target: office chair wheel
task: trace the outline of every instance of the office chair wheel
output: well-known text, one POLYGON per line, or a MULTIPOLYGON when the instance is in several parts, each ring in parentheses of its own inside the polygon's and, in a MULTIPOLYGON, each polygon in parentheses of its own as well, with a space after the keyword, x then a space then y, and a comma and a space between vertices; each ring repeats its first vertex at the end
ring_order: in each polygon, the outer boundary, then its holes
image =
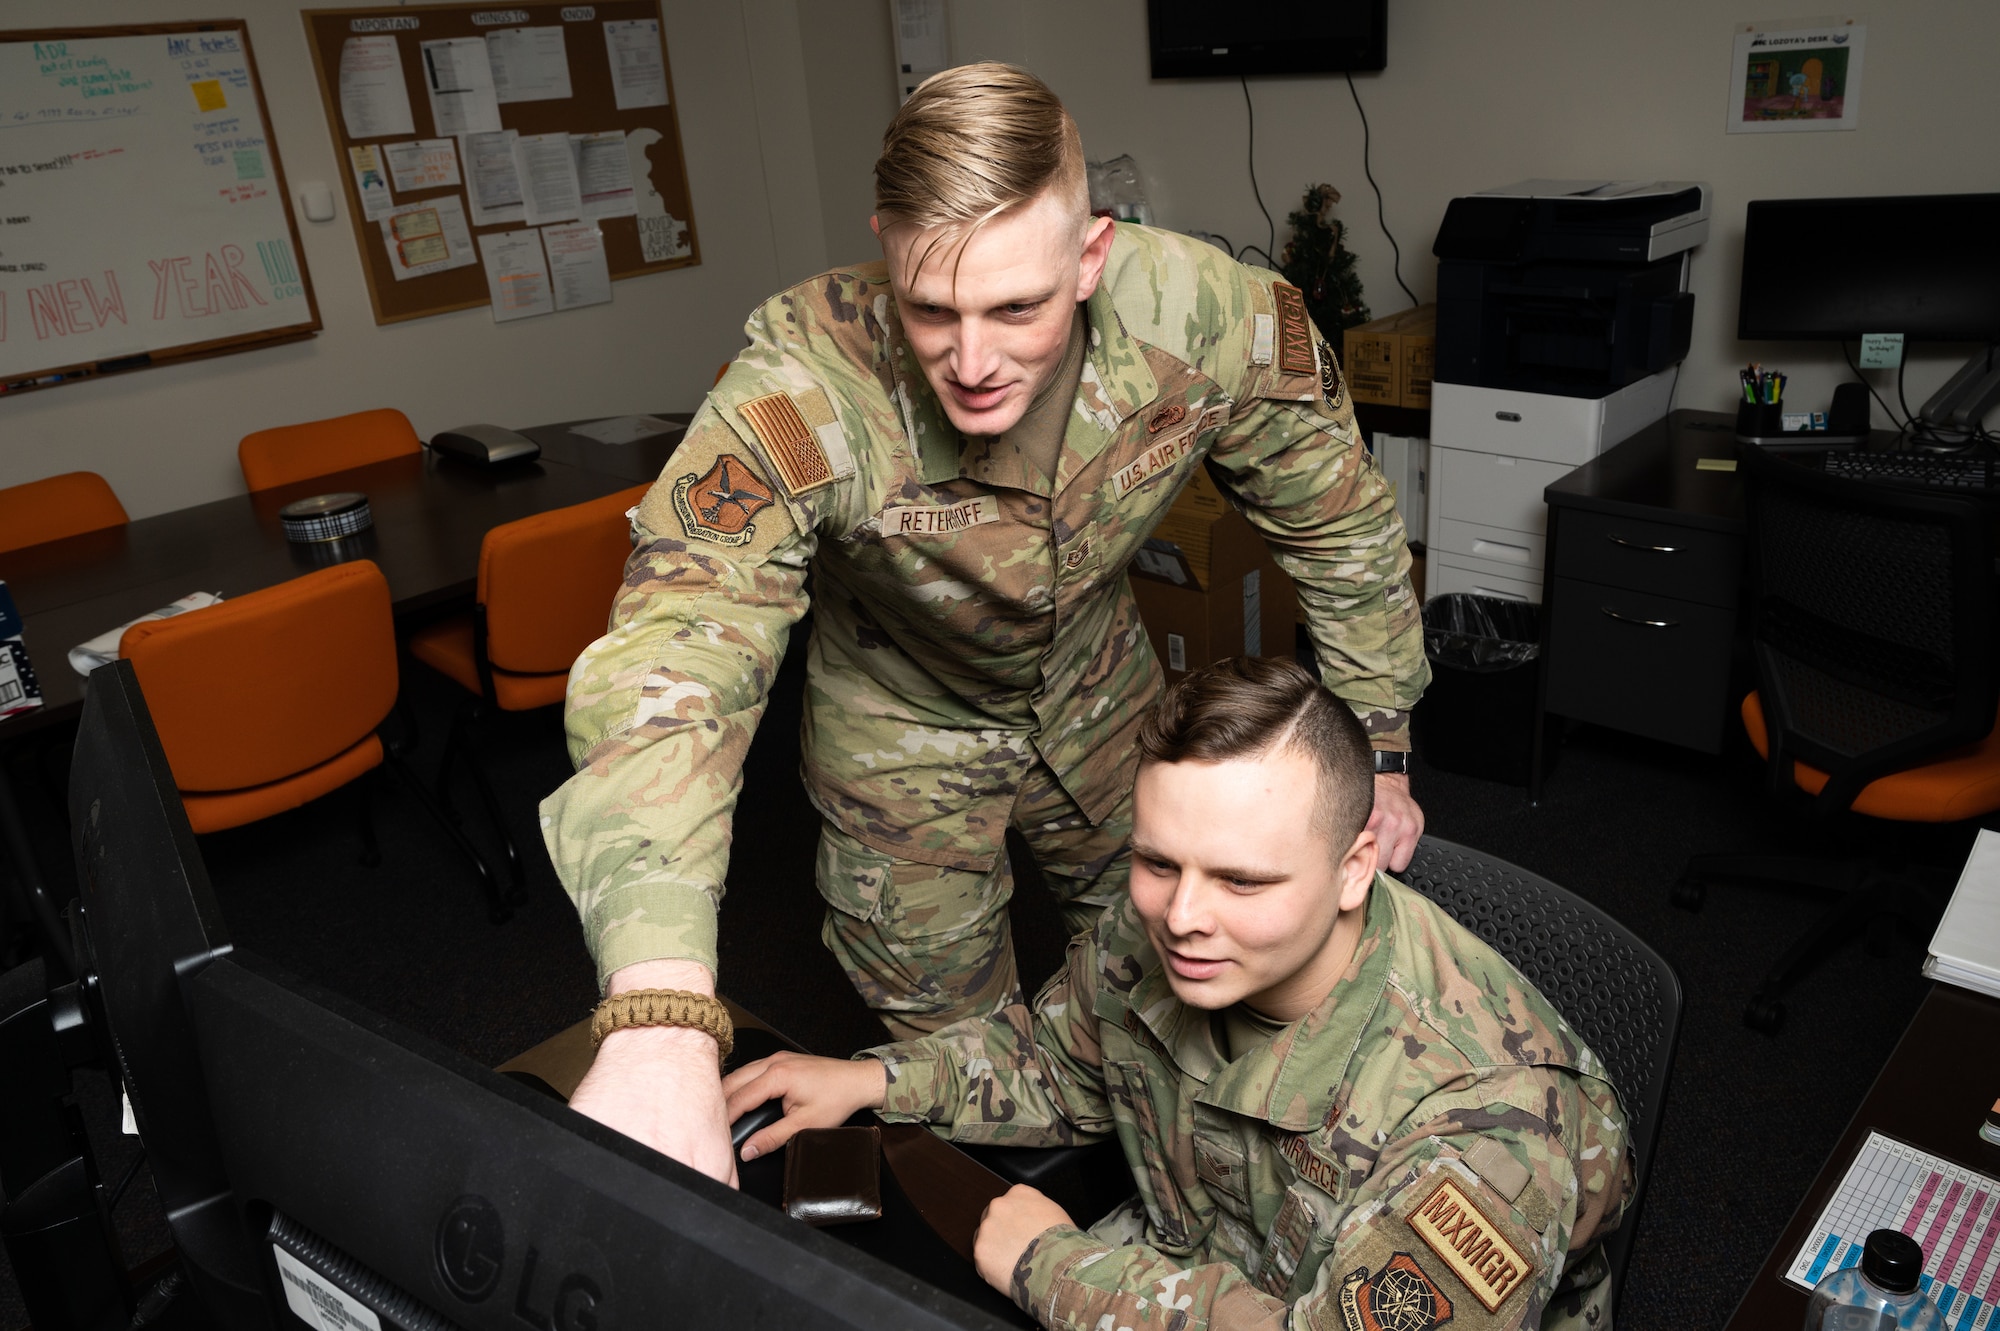
POLYGON ((1746 1007, 1743 1016, 1744 1024, 1751 1029, 1767 1035, 1776 1035, 1784 1022, 1785 1010, 1783 1003, 1777 999, 1759 995, 1754 997, 1746 1007))
POLYGON ((1670 900, 1675 907, 1690 911, 1699 911, 1705 902, 1706 884, 1699 880, 1684 876, 1675 883, 1671 891, 1670 900))

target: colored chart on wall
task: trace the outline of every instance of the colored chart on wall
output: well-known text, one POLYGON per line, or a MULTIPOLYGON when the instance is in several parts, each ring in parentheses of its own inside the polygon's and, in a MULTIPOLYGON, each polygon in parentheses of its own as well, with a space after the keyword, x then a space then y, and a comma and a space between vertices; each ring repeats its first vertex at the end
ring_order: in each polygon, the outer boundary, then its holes
POLYGON ((311 335, 320 325, 243 21, 0 33, 0 389, 11 392, 174 359, 234 350, 311 335))
POLYGON ((1829 1273, 1858 1265, 1867 1235, 1878 1228, 1898 1229, 1918 1242, 1926 1256, 1921 1286, 1943 1313, 1951 1331, 1984 1331, 1995 1322, 1995 1301, 2000 1298, 2000 1182, 1875 1132, 1871 1132, 1785 1275, 1788 1280, 1808 1290, 1829 1273))

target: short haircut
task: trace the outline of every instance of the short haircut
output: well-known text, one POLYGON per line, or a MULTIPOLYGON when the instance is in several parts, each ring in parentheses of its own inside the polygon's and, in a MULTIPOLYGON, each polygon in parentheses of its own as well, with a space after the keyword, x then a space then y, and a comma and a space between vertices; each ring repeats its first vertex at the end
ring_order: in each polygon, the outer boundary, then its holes
POLYGON ((948 68, 921 83, 890 121, 875 169, 875 204, 883 226, 902 225, 941 230, 915 259, 916 269, 940 246, 961 243, 998 215, 1037 198, 1053 185, 1073 197, 1079 225, 1088 217, 1088 191, 1082 145, 1075 123, 1047 85, 1028 71, 996 61, 948 68))
POLYGON ((1374 779, 1371 749, 1363 728, 1352 712, 1298 664, 1288 660, 1236 657, 1194 670, 1169 687, 1142 718, 1137 740, 1143 763, 1220 762, 1254 758, 1291 748, 1314 761, 1317 777, 1312 823, 1342 856, 1366 825, 1373 809, 1374 779))

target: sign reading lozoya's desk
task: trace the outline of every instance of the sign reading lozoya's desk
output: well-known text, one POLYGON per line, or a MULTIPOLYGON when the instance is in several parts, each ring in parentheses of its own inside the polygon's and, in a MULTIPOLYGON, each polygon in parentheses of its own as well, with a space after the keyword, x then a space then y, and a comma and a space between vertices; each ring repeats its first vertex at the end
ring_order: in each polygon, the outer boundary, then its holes
POLYGON ((246 30, 240 21, 62 32, 0 33, 0 385, 11 390, 179 357, 308 335, 320 326, 276 154, 268 133, 246 30))

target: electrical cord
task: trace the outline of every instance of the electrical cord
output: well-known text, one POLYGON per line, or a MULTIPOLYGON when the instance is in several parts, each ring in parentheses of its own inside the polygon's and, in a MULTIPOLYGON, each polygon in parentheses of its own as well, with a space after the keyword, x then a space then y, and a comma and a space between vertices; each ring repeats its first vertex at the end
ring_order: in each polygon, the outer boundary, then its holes
POLYGON ((146 1159, 145 1152, 142 1148, 116 1183, 110 1195, 109 1208, 115 1209, 146 1159))
POLYGON ((1911 444, 1930 452, 1957 453, 1970 448, 1985 436, 1982 422, 1975 422, 1962 436, 1955 430, 1943 428, 1911 412, 1905 392, 1905 377, 1910 348, 1907 342, 1897 370, 1897 391, 1906 419, 1905 429, 1911 444))
POLYGON ((1898 362, 1896 378, 1896 386, 1899 404, 1902 409, 1906 424, 1905 429, 1915 433, 1917 428, 1917 417, 1911 412, 1905 393, 1905 374, 1910 347, 1906 344, 1901 357, 1898 362))
POLYGON ((1908 421, 1899 421, 1894 412, 1876 390, 1873 384, 1862 375, 1852 356, 1848 351, 1846 342, 1843 340, 1840 345, 1844 358, 1856 380, 1865 386, 1876 403, 1881 407, 1891 424, 1896 425, 1899 432, 1908 430, 1908 421))
POLYGON ((1385 237, 1390 243, 1394 257, 1393 271, 1398 285, 1414 307, 1420 304, 1414 294, 1404 282, 1400 273, 1400 248, 1387 225, 1382 193, 1372 174, 1370 163, 1371 135, 1370 127, 1355 86, 1351 71, 1346 71, 1346 80, 1364 131, 1364 150, 1363 157, 1364 173, 1376 196, 1378 207, 1378 222, 1385 237))
POLYGON ((1249 133, 1247 155, 1250 179, 1256 201, 1267 222, 1268 232, 1267 246, 1260 251, 1253 245, 1247 245, 1235 255, 1239 260, 1246 253, 1262 252, 1268 266, 1275 269, 1279 266, 1272 252, 1275 247, 1275 223, 1261 196, 1256 174, 1254 153, 1255 141, 1254 106, 1247 86, 1247 75, 1239 74, 1239 79, 1245 99, 1249 133))

